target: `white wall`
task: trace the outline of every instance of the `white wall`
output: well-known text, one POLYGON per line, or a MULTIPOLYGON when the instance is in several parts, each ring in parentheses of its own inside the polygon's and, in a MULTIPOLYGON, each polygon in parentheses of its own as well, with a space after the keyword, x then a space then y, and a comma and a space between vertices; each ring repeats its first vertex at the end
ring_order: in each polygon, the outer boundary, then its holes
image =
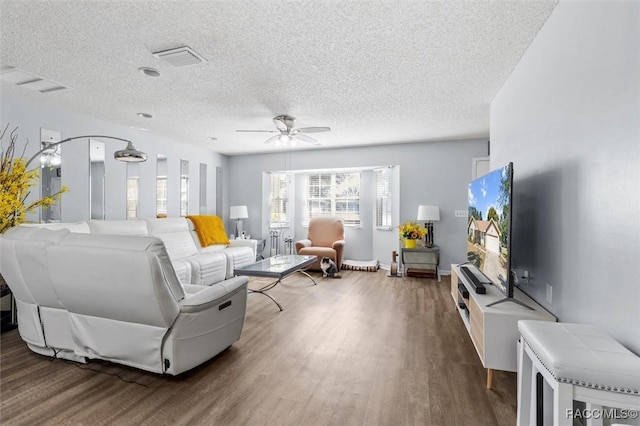
MULTIPOLYGON (((160 136, 88 117, 62 112, 40 105, 4 97, 1 100, 1 122, 3 127, 9 124, 11 129, 19 127, 18 145, 22 146, 28 141, 25 157, 29 157, 38 151, 40 144, 40 128, 60 131, 63 138, 85 135, 105 135, 132 140, 138 150, 148 153, 148 160, 140 165, 140 218, 156 217, 155 195, 156 175, 156 157, 158 153, 167 155, 169 171, 169 216, 178 216, 180 212, 179 204, 180 182, 180 159, 189 160, 190 189, 189 214, 199 214, 199 163, 207 163, 207 213, 215 214, 215 167, 226 165, 226 157, 160 136)), ((89 220, 89 187, 88 183, 89 163, 88 140, 77 140, 62 144, 62 184, 68 186, 70 190, 62 196, 62 221, 89 220)), ((112 152, 126 147, 126 142, 104 139, 106 154, 105 206, 107 219, 126 219, 126 163, 117 161, 113 157, 112 152)), ((29 220, 38 220, 38 215, 32 215, 29 220)), ((37 187, 33 193, 39 193, 37 187)))
MULTIPOLYGON (((466 256, 466 218, 454 218, 454 210, 467 209, 467 186, 471 178, 471 158, 487 155, 487 140, 467 140, 463 141, 447 141, 337 149, 297 151, 280 151, 270 154, 235 156, 229 157, 228 165, 229 187, 229 205, 248 205, 250 219, 245 221, 245 229, 254 237, 258 237, 260 232, 267 223, 268 217, 262 213, 262 172, 274 171, 341 168, 400 165, 400 194, 399 217, 401 222, 415 220, 419 204, 439 205, 441 210, 441 220, 435 224, 435 242, 441 249, 441 268, 448 271, 451 263, 461 262, 466 256)), ((346 229, 347 242, 346 257, 356 259, 376 259, 385 264, 389 264, 392 250, 398 250, 397 228, 391 231, 373 231, 370 226, 359 229, 346 229), (386 238, 375 235, 381 232, 391 236, 386 238)), ((306 238, 298 233, 295 239, 306 238)), ((268 234, 261 237, 268 241, 268 234)))
POLYGON ((637 220, 640 207, 640 19, 640 1, 569 1, 563 0, 558 5, 491 105, 491 165, 514 161, 514 232, 512 253, 519 276, 526 268, 533 278, 530 285, 523 289, 563 321, 594 324, 608 331, 640 355, 640 280, 636 277, 640 260, 640 227, 637 220), (545 301, 547 282, 553 286, 552 304, 545 301))

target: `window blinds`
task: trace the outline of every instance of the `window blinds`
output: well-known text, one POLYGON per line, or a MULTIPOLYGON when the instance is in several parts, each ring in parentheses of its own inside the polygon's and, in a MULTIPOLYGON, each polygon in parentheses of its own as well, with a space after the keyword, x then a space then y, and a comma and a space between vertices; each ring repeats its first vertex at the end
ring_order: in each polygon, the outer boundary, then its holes
POLYGON ((376 213, 375 224, 377 228, 381 229, 392 230, 392 215, 391 194, 392 168, 389 166, 374 170, 376 190, 376 213))

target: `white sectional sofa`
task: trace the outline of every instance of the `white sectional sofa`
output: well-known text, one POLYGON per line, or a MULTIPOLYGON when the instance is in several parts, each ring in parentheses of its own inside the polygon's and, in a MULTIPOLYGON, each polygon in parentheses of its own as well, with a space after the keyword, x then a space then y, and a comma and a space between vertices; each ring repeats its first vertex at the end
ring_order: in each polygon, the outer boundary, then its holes
POLYGON ((22 226, 36 226, 54 230, 65 229, 75 233, 109 234, 116 235, 141 236, 151 236, 159 238, 164 242, 172 264, 181 282, 185 284, 210 285, 234 276, 234 269, 256 262, 257 240, 230 240, 229 244, 219 244, 202 247, 192 221, 187 218, 178 217, 174 218, 131 220, 94 220, 85 222, 34 224, 22 226))
POLYGON ((215 261, 204 260, 202 251, 191 255, 175 241, 170 222, 154 227, 143 221, 127 221, 126 223, 84 222, 73 224, 56 224, 44 228, 21 226, 10 229, 0 237, 0 270, 12 291, 17 304, 19 333, 30 349, 39 354, 83 362, 89 359, 103 359, 158 373, 177 375, 194 367, 211 358, 238 340, 244 323, 248 279, 244 277, 229 277, 226 269, 209 274, 209 264, 228 264, 226 247, 213 252, 215 261), (173 264, 194 265, 206 272, 207 285, 180 282, 173 264), (163 228, 169 236, 136 235, 146 230, 163 228), (185 254, 186 263, 171 258, 171 245, 174 254, 185 254), (118 227, 122 235, 109 234, 111 227, 118 227))

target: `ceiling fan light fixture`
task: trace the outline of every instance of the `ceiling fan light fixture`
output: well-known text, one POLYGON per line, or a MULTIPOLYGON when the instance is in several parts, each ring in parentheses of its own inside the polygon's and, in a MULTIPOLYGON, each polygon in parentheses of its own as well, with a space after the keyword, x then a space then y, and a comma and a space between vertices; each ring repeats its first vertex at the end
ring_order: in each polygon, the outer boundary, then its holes
POLYGON ((292 143, 292 137, 286 134, 281 134, 278 140, 279 144, 284 146, 288 145, 292 143))
POLYGON ((318 133, 331 131, 331 127, 313 127, 295 128, 294 125, 295 117, 284 115, 279 115, 271 119, 275 125, 277 130, 236 130, 236 132, 242 132, 279 133, 267 139, 264 143, 268 144, 272 143, 276 146, 285 146, 294 147, 298 145, 298 142, 314 145, 320 145, 317 140, 303 133, 318 133))

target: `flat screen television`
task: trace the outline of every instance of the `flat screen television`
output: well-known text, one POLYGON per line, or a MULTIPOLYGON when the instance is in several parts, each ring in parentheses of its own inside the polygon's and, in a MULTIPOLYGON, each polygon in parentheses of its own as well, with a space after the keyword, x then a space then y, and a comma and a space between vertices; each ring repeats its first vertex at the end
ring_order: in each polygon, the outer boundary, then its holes
POLYGON ((467 251, 467 262, 475 266, 487 280, 503 293, 505 297, 501 302, 509 300, 518 303, 513 297, 513 280, 510 263, 513 184, 513 163, 508 164, 470 182, 468 186, 468 214, 467 251))

